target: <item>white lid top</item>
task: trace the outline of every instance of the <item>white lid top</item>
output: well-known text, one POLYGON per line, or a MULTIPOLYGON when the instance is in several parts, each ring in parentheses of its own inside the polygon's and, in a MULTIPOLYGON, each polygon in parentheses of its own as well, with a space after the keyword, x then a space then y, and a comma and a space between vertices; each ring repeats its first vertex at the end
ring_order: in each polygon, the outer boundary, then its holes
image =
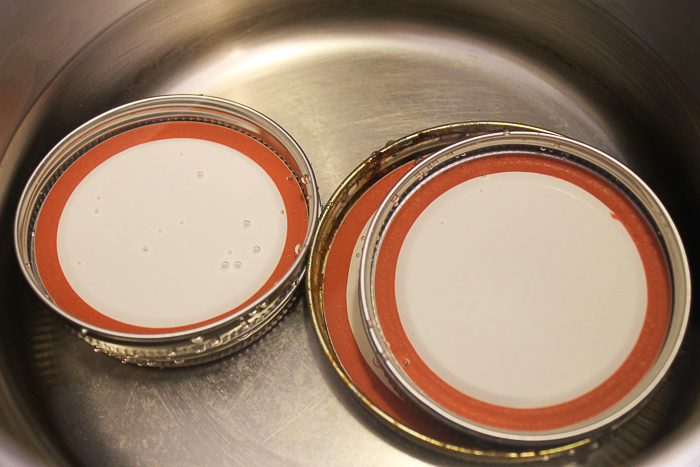
POLYGON ((304 197, 296 177, 282 160, 261 142, 227 127, 197 122, 168 122, 139 127, 117 135, 91 149, 68 168, 51 190, 38 217, 35 244, 37 264, 45 289, 60 308, 77 319, 109 331, 139 334, 161 334, 196 328, 223 318, 253 302, 278 281, 291 266, 305 237, 308 217, 304 197))
POLYGON ((579 186, 548 175, 524 172, 505 172, 468 180, 439 195, 414 221, 402 245, 396 267, 395 288, 399 316, 409 340, 422 360, 442 379, 459 391, 487 403, 518 408, 534 408, 560 404, 588 393, 609 378, 624 362, 638 339, 647 309, 646 278, 641 258, 632 238, 606 205, 579 186))

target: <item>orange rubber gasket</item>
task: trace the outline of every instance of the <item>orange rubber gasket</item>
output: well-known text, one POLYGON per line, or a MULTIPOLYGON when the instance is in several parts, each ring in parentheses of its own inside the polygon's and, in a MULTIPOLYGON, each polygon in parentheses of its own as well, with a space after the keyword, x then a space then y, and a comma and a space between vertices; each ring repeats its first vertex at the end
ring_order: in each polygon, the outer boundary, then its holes
POLYGON ((134 334, 164 334, 195 329, 224 319, 243 309, 261 296, 283 277, 297 258, 295 246, 304 242, 308 225, 308 215, 305 195, 289 167, 270 149, 260 142, 235 130, 210 123, 177 121, 156 123, 138 127, 113 136, 88 151, 69 167, 50 190, 37 219, 34 244, 36 262, 42 284, 56 305, 67 314, 89 325, 109 331, 134 334), (132 147, 149 142, 175 138, 188 138, 210 141, 227 146, 242 153, 258 164, 274 182, 284 202, 287 219, 287 236, 281 257, 274 271, 261 288, 241 305, 220 315, 200 322, 174 327, 145 327, 128 324, 106 316, 86 303, 69 284, 60 265, 57 248, 58 225, 66 203, 80 182, 94 169, 108 159, 132 147))
POLYGON ((664 343, 670 319, 671 299, 670 275, 663 249, 651 226, 630 199, 609 182, 587 169, 562 159, 529 153, 512 152, 465 160, 423 183, 401 206, 385 232, 377 258, 374 288, 377 312, 383 333, 397 361, 409 360, 410 364, 403 369, 408 377, 432 400, 449 411, 469 421, 496 429, 535 433, 561 429, 582 423, 610 409, 634 390, 653 365, 664 343), (503 172, 528 172, 549 175, 569 182, 585 190, 605 204, 611 211, 611 215, 623 224, 637 247, 643 264, 647 280, 648 302, 644 323, 638 339, 630 354, 615 373, 597 387, 582 396, 560 404, 537 408, 515 408, 487 403, 462 393, 437 376, 419 356, 411 344, 401 323, 395 296, 395 279, 398 256, 408 232, 419 215, 438 197, 454 186, 480 176, 503 172))

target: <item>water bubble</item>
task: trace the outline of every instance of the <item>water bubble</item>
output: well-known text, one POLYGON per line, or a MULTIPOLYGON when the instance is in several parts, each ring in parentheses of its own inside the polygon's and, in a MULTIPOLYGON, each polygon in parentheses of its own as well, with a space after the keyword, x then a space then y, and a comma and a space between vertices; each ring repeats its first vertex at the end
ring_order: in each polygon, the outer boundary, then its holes
POLYGON ((232 250, 228 250, 227 253, 227 254, 231 255, 232 254, 232 250))
POLYGON ((147 246, 143 246, 142 248, 142 252, 144 253, 148 253, 149 249, 149 247, 147 246))
POLYGON ((169 352, 168 356, 171 357, 177 356, 177 352, 175 350, 171 350, 173 351, 169 352))
POLYGON ((361 257, 361 253, 356 253, 356 258, 360 258, 361 257))
POLYGON ((202 171, 198 171, 196 175, 198 179, 202 179, 204 176, 204 172, 202 171))
POLYGON ((295 180, 295 177, 292 175, 288 175, 286 178, 288 182, 291 182, 295 180))
POLYGON ((280 210, 280 214, 283 215, 284 215, 285 211, 284 213, 284 210, 280 210))
POLYGON ((300 253, 302 246, 301 244, 297 244, 295 247, 295 253, 298 254, 300 253))
POLYGON ((184 359, 179 359, 181 360, 174 360, 174 362, 176 365, 180 365, 184 363, 184 359))
POLYGON ((240 261, 236 261, 234 264, 234 268, 236 269, 240 269, 242 267, 242 263, 240 261))
POLYGON ((401 363, 403 367, 406 367, 410 365, 410 360, 408 359, 404 359, 401 363))
POLYGON ((487 174, 483 173, 479 176, 484 179, 487 178, 487 174))
POLYGON ((302 184, 306 185, 308 183, 307 178, 306 176, 302 176, 300 180, 302 184))
POLYGON ((220 268, 223 271, 228 271, 230 268, 230 264, 226 261, 225 261, 221 263, 220 268))
POLYGON ((202 336, 198 336, 191 339, 191 342, 197 344, 203 342, 203 338, 202 336))
POLYGON ((205 351, 207 349, 204 347, 200 347, 195 350, 196 353, 201 353, 205 351))
POLYGON ((510 135, 510 131, 506 129, 503 132, 503 133, 505 136, 509 136, 510 135))
POLYGON ((260 253, 261 249, 259 246, 254 246, 252 251, 253 251, 254 254, 256 254, 260 253))
POLYGON ((574 449, 570 449, 568 452, 569 456, 573 456, 575 455, 575 451, 574 449))
POLYGON ((158 365, 157 364, 155 361, 150 361, 145 364, 150 367, 154 367, 158 365))
POLYGON ((250 228, 251 224, 252 223, 248 220, 244 220, 243 223, 243 228, 247 229, 250 228))
POLYGON ((97 214, 99 214, 99 209, 94 209, 94 213, 97 214))
POLYGON ((366 237, 363 235, 363 237, 362 235, 360 239, 363 241, 364 241, 366 237))
POLYGON ((80 332, 81 332, 82 335, 84 335, 88 334, 88 330, 86 328, 82 328, 80 332))
POLYGON ((549 460, 549 456, 548 455, 544 455, 542 458, 542 460, 547 461, 549 460))

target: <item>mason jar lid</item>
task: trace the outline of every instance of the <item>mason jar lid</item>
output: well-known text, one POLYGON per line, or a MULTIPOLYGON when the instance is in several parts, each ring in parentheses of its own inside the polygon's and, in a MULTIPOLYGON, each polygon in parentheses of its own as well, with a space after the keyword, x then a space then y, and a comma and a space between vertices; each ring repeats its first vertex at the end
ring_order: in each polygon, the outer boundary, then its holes
POLYGON ((468 122, 442 126, 421 131, 394 142, 390 142, 358 166, 337 189, 326 205, 310 253, 307 269, 307 297, 316 331, 329 360, 346 385, 368 411, 393 430, 413 441, 448 455, 479 461, 491 459, 505 461, 545 460, 560 456, 589 451, 597 443, 586 440, 571 443, 556 443, 535 448, 489 444, 444 425, 417 407, 387 375, 374 354, 364 330, 359 303, 358 283, 360 278, 360 258, 370 221, 386 196, 403 176, 424 158, 454 143, 473 137, 495 132, 535 129, 521 125, 493 122, 468 122))
POLYGON ((392 187, 369 225, 360 259, 359 304, 368 339, 380 366, 394 385, 427 414, 463 432, 502 442, 567 442, 583 438, 615 422, 645 401, 665 375, 678 350, 688 320, 690 289, 688 265, 681 241, 668 214, 650 189, 626 167, 602 152, 562 136, 534 132, 506 131, 461 141, 425 158, 392 187))
POLYGON ((133 102, 100 115, 71 133, 50 151, 30 179, 22 196, 15 223, 16 250, 26 278, 42 299, 77 328, 81 336, 100 350, 129 362, 157 366, 184 365, 214 359, 250 343, 272 325, 290 303, 303 272, 305 254, 315 229, 319 206, 315 177, 306 156, 292 138, 271 120, 251 109, 222 99, 199 96, 164 96, 133 102))

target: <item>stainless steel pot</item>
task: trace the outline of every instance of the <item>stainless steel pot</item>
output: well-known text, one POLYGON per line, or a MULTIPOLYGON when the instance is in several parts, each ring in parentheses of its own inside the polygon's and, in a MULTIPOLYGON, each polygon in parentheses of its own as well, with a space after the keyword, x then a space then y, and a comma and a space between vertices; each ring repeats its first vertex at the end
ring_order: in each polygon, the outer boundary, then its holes
MULTIPOLYGON (((12 221, 21 189, 36 165, 59 139, 98 113, 139 98, 170 93, 201 93, 227 98, 259 110, 280 124, 301 144, 315 168, 324 200, 360 161, 392 140, 425 128, 456 121, 511 121, 546 128, 600 148, 630 166, 657 193, 677 224, 695 277, 700 253, 693 238, 700 221, 700 57, 699 6, 686 2, 672 7, 660 1, 409 1, 401 2, 274 0, 256 2, 110 1, 97 4, 78 2, 7 2, 0 6, 0 150, 4 152, 0 166, 0 246, 3 280, 0 286, 0 422, 2 433, 0 462, 77 465, 452 465, 461 462, 407 443, 365 413, 334 374, 313 332, 303 301, 269 335, 241 354, 200 367, 162 371, 128 366, 98 354, 73 336, 33 294, 22 277, 13 254, 12 221)), ((673 375, 654 400, 652 425, 640 423, 632 437, 609 438, 596 450, 549 461, 551 465, 697 465, 700 454, 699 322, 694 316, 673 375)))

